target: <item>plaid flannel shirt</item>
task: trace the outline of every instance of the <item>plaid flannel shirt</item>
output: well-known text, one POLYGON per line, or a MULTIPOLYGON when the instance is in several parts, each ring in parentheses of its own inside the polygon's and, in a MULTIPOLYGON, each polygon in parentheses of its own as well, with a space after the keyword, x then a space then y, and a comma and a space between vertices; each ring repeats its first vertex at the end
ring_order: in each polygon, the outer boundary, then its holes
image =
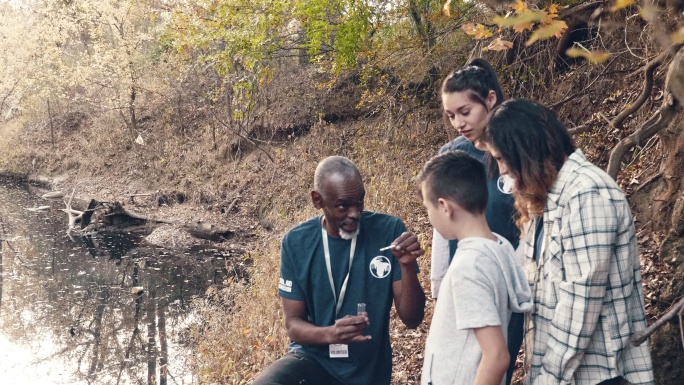
POLYGON ((647 327, 645 312, 638 251, 630 207, 624 195, 612 178, 586 159, 578 149, 565 162, 548 194, 543 216, 543 240, 539 265, 533 260, 534 240, 534 229, 539 218, 532 220, 525 232, 525 265, 533 292, 535 308, 528 316, 526 339, 526 384, 540 385, 553 384, 567 384, 590 385, 621 376, 632 384, 653 384, 654 380, 648 340, 638 347, 631 346, 630 337, 647 327))

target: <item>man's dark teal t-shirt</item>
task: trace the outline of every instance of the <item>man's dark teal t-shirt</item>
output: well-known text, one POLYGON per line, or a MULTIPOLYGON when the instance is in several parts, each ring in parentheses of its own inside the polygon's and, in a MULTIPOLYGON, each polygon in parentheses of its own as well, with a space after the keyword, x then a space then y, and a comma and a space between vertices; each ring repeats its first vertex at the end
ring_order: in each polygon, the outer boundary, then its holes
POLYGON ((332 326, 336 319, 349 315, 356 315, 358 303, 365 303, 370 323, 364 334, 373 336, 370 341, 349 344, 349 358, 329 358, 329 345, 315 346, 303 346, 293 342, 290 348, 313 358, 329 372, 347 384, 391 384, 392 356, 389 338, 389 315, 393 300, 392 282, 401 279, 400 264, 390 251, 378 251, 383 247, 388 246, 406 230, 401 220, 395 217, 379 213, 363 212, 359 225, 359 233, 351 271, 349 271, 349 261, 351 241, 328 236, 332 272, 337 299, 348 270, 349 278, 345 296, 339 314, 335 315, 336 305, 328 277, 322 238, 321 217, 315 217, 300 224, 286 234, 282 243, 279 294, 283 298, 306 302, 308 321, 318 326, 332 326))

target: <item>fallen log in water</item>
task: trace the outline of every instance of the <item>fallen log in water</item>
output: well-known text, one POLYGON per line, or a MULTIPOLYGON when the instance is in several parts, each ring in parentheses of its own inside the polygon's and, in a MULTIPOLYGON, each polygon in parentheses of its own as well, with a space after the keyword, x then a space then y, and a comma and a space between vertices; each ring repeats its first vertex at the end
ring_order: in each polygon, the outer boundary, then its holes
POLYGON ((124 207, 122 203, 117 201, 111 202, 105 202, 94 199, 87 200, 75 198, 75 191, 72 191, 68 201, 64 201, 66 208, 60 210, 66 213, 69 217, 67 232, 69 236, 76 235, 73 233, 85 234, 102 231, 130 231, 134 228, 137 232, 146 227, 150 233, 158 224, 166 224, 171 225, 195 238, 217 242, 221 242, 235 237, 236 231, 231 228, 204 223, 181 223, 153 218, 130 210, 124 207))
POLYGON ((196 223, 194 224, 186 224, 182 227, 194 237, 214 241, 220 241, 224 240, 229 239, 234 235, 235 231, 224 227, 220 227, 215 225, 202 223, 196 223))

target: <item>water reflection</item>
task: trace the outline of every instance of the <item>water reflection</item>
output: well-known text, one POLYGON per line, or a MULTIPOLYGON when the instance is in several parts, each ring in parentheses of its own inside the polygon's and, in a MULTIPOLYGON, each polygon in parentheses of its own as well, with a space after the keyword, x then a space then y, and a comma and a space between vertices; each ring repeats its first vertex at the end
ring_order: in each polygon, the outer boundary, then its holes
POLYGON ((2 246, 0 250, 0 368, 0 383, 81 384, 186 384, 194 382, 185 363, 191 352, 183 336, 192 316, 189 305, 193 296, 202 295, 210 284, 222 282, 226 275, 224 260, 198 254, 174 256, 160 248, 140 247, 140 235, 109 234, 75 241, 66 237, 67 216, 57 210, 63 203, 52 203, 49 212, 33 212, 26 209, 47 204, 44 200, 16 186, 11 186, 0 182, 0 210, 2 246))

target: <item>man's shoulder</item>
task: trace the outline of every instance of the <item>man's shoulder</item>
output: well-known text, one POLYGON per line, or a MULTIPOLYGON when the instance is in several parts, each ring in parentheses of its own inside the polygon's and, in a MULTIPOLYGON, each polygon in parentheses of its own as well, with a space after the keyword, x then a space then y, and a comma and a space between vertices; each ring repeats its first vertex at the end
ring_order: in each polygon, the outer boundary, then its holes
POLYGON ((404 226, 403 221, 399 218, 395 216, 384 213, 375 212, 369 211, 364 211, 362 215, 362 226, 366 226, 374 229, 375 231, 379 229, 384 230, 391 228, 390 226, 398 226, 396 225, 404 226))
POLYGON ((316 237, 320 231, 321 227, 320 222, 320 218, 321 217, 317 216, 300 223, 288 231, 283 237, 283 243, 294 242, 298 241, 304 238, 311 237, 316 237))

